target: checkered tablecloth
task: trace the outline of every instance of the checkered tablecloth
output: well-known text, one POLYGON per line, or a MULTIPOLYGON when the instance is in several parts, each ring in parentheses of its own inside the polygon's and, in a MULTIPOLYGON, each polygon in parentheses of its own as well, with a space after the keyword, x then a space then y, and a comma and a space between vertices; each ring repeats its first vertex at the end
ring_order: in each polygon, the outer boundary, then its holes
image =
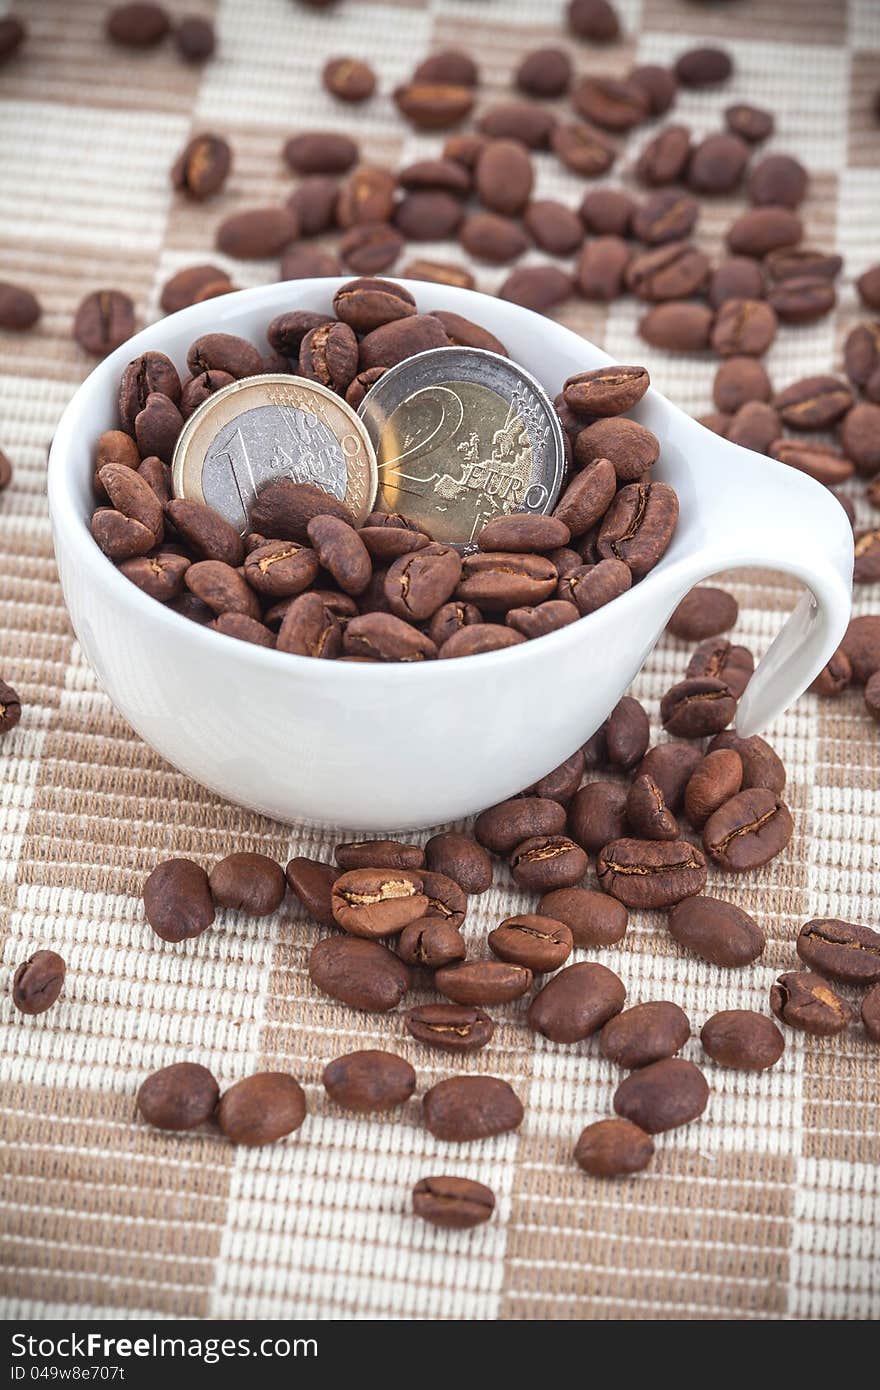
MULTIPOLYGON (((346 0, 323 12, 286 0, 221 0, 200 7, 217 18, 219 55, 202 70, 184 67, 170 46, 140 54, 110 49, 101 35, 106 4, 91 0, 16 0, 31 29, 27 48, 0 72, 0 278, 27 283, 42 297, 44 318, 31 334, 0 334, 0 444, 14 462, 14 483, 0 498, 0 675, 23 695, 22 723, 0 743, 0 1284, 6 1316, 484 1319, 866 1318, 880 1314, 878 1054, 858 1029, 831 1041, 789 1033, 782 1063, 758 1077, 707 1065, 712 1100, 702 1121, 662 1138, 652 1168, 637 1180, 603 1186, 574 1167, 571 1147, 584 1124, 609 1112, 618 1075, 594 1044, 559 1049, 525 1030, 522 1004, 501 1009, 494 1042, 459 1067, 508 1077, 527 1105, 522 1131, 478 1146, 441 1146, 422 1127, 418 1099, 390 1117, 359 1121, 328 1102, 319 1081, 326 1060, 357 1047, 391 1047, 414 1062, 421 1092, 459 1064, 413 1043, 398 1017, 358 1015, 315 993, 304 968, 318 930, 293 903, 263 922, 228 915, 200 940, 173 947, 158 941, 144 921, 138 890, 155 861, 174 852, 209 863, 233 849, 324 855, 338 835, 272 823, 218 800, 165 764, 128 729, 101 692, 70 631, 55 574, 45 496, 46 453, 58 416, 91 364, 70 339, 73 309, 87 289, 115 285, 133 294, 143 324, 157 316, 158 290, 175 268, 209 259, 227 265, 239 286, 275 278, 277 264, 225 262, 212 248, 214 225, 232 210, 284 197, 292 182, 278 154, 287 135, 309 126, 355 128, 371 161, 398 162, 436 151, 440 140, 411 133, 397 118, 389 92, 432 46, 464 44, 482 65, 481 104, 507 93, 512 68, 527 49, 560 37, 561 0, 346 0), (213 1133, 168 1137, 135 1121, 134 1094, 145 1073, 183 1057, 206 1063, 225 1085, 259 1068, 289 1069, 306 1084, 311 1115, 296 1137, 264 1150, 234 1149, 213 1133), (441 1233, 409 1215, 409 1190, 420 1175, 447 1171, 489 1182, 499 1198, 495 1220, 472 1233, 441 1233), (202 208, 171 194, 167 170, 189 133, 208 127, 230 136, 235 166, 224 194, 202 208), (69 964, 64 996, 49 1014, 27 1019, 13 1011, 8 990, 14 965, 40 946, 60 950, 69 964), (325 57, 359 52, 377 68, 382 92, 357 111, 334 104, 319 85, 325 57)), ((847 257, 838 311, 812 327, 781 330, 766 362, 777 384, 837 365, 842 338, 858 312, 851 279, 877 257, 880 127, 870 118, 870 94, 880 86, 880 7, 875 0, 616 0, 628 37, 610 50, 571 44, 579 70, 625 71, 634 60, 665 62, 699 40, 723 39, 737 66, 724 92, 682 92, 674 114, 706 134, 736 97, 772 107, 779 123, 771 148, 794 152, 815 172, 805 212, 810 241, 847 257)), ((599 957, 623 976, 632 1002, 668 996, 687 1008, 695 1030, 717 1008, 764 1008, 774 975, 795 963, 793 939, 801 923, 821 913, 877 923, 880 741, 856 694, 834 703, 806 696, 768 732, 787 763, 796 834, 789 850, 760 875, 735 885, 713 871, 710 882, 757 916, 769 939, 764 960, 745 971, 723 972, 687 955, 668 938, 662 914, 634 914, 626 940, 599 957)), ((655 384, 694 414, 708 410, 714 364, 651 352, 635 338, 636 303, 625 299, 608 308, 572 301, 559 317, 625 361, 648 362, 655 384)), ((761 653, 796 597, 793 583, 758 572, 736 575, 740 640, 761 653)), ((656 722, 660 693, 683 672, 685 644, 664 638, 636 686, 656 722)), ((497 886, 473 903, 465 928, 472 943, 525 900, 499 868, 497 886)), ((539 157, 538 194, 579 201, 583 186, 548 156, 539 157)), ((735 199, 705 205, 696 238, 716 255, 735 199)), ((479 270, 479 287, 493 290, 502 274, 479 270)), ((419 252, 454 259, 455 248, 426 246, 419 252)))

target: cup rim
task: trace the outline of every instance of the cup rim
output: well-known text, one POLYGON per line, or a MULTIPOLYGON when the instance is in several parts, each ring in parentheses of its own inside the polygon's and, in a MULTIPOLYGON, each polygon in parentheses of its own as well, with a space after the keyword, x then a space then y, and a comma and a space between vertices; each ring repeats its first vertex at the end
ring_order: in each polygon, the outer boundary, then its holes
MULTIPOLYGON (((243 307, 283 310, 283 302, 303 286, 332 293, 354 277, 339 276, 285 281, 244 289, 182 309, 147 326, 95 366, 74 393, 61 416, 49 451, 47 493, 56 554, 63 550, 90 586, 112 590, 117 601, 131 610, 134 622, 151 624, 170 639, 187 633, 189 641, 218 656, 218 641, 228 644, 227 658, 260 671, 296 674, 298 679, 322 680, 331 667, 342 681, 382 681, 392 667, 398 680, 431 680, 431 671, 462 661, 482 663, 477 669, 487 675, 581 642, 588 632, 582 626, 612 607, 624 622, 634 604, 648 597, 655 581, 672 567, 668 552, 644 578, 610 603, 542 637, 468 656, 407 662, 357 662, 327 661, 263 647, 231 637, 183 616, 152 597, 128 580, 95 542, 86 518, 80 515, 67 456, 71 440, 81 428, 93 395, 113 390, 127 362, 144 351, 164 351, 162 339, 168 327, 181 328, 191 319, 197 336, 213 309, 214 331, 224 331, 222 321, 243 307)), ((534 322, 534 332, 579 344, 587 341, 565 326, 524 307, 476 291, 450 286, 433 286, 445 297, 476 316, 480 305, 490 304, 492 319, 512 322, 523 316, 534 322)), ((387 277, 415 294, 425 292, 425 282, 387 277)), ((611 364, 616 360, 591 343, 590 350, 604 360, 597 365, 611 364)), ((647 393, 679 413, 652 385, 647 393)))

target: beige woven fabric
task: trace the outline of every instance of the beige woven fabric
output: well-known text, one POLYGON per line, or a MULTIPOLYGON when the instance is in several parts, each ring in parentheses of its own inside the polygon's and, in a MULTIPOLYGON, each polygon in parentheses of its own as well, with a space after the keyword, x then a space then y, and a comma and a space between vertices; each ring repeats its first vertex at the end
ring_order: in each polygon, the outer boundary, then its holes
MULTIPOLYGON (((326 855, 336 836, 272 823, 219 801, 162 762, 117 717, 83 660, 67 622, 53 564, 45 497, 45 454, 59 413, 90 365, 69 338, 73 308, 87 289, 114 284, 134 294, 143 323, 155 318, 158 289, 175 268, 210 258, 213 226, 232 209, 283 197, 292 185, 278 154, 284 137, 304 126, 355 127, 371 160, 411 159, 439 145, 402 127, 387 93, 430 47, 455 41, 473 48, 484 70, 483 103, 505 92, 513 64, 532 45, 558 39, 562 0, 343 0, 335 10, 315 13, 288 0, 224 0, 216 6, 221 54, 201 72, 183 67, 169 45, 145 55, 111 51, 102 38, 100 0, 18 0, 32 28, 28 48, 0 74, 0 277, 32 284, 46 308, 36 332, 0 336, 0 443, 15 463, 14 484, 0 499, 0 675, 18 688, 26 706, 20 726, 0 743, 0 1205, 0 1284, 6 1316, 314 1317, 469 1319, 866 1318, 880 1313, 877 1055, 858 1028, 830 1042, 789 1033, 782 1064, 758 1078, 707 1065, 712 1100, 702 1121, 661 1139, 653 1168, 636 1180, 605 1186, 584 1177, 570 1157, 582 1125, 609 1112, 618 1073, 589 1045, 560 1049, 527 1033, 521 1005, 502 1009, 493 1045, 460 1067, 508 1077, 527 1105, 522 1132, 477 1146, 440 1146, 422 1128, 417 1098, 400 1115, 363 1122, 328 1103, 319 1080, 325 1061, 355 1047, 392 1047, 415 1063, 421 1092, 456 1065, 408 1039, 398 1017, 359 1016, 314 992, 304 966, 318 931, 293 904, 262 923, 227 915, 202 939, 174 948, 158 941, 142 919, 139 885, 158 859, 172 852, 210 863, 235 847, 326 855), (234 1150, 213 1133, 168 1138, 135 1121, 133 1095, 147 1072, 184 1057, 208 1064, 224 1085, 260 1067, 288 1068, 305 1082, 311 1115, 295 1138, 262 1151, 234 1150), (474 1233, 439 1233, 408 1214, 410 1188, 420 1175, 447 1171, 489 1182, 499 1197, 496 1219, 474 1233), (167 169, 190 131, 207 126, 231 135, 236 165, 225 193, 205 208, 172 197, 167 169), (52 1012, 30 1020, 13 1012, 8 989, 15 963, 49 945, 68 959, 66 991, 52 1012), (316 77, 327 55, 360 52, 376 64, 383 93, 357 112, 330 103, 316 77)), ((782 330, 767 360, 777 384, 831 365, 857 309, 851 279, 877 256, 880 130, 868 117, 869 94, 880 85, 880 9, 875 0, 752 0, 712 5, 676 0, 617 0, 630 37, 609 51, 574 48, 580 69, 623 70, 635 59, 666 61, 701 38, 724 38, 738 69, 724 93, 683 93, 675 113, 703 134, 738 96, 772 106, 779 120, 773 147, 794 152, 817 172, 805 211, 810 241, 844 251, 848 266, 837 313, 811 328, 782 330)), ((668 939, 662 914, 634 915, 626 941, 600 958, 624 977, 632 1002, 669 996, 687 1008, 696 1031, 718 1007, 765 1007, 772 978, 793 963, 797 927, 817 913, 876 922, 880 740, 855 695, 830 704, 805 696, 769 733, 787 763, 796 834, 788 853, 747 882, 709 880, 757 916, 769 937, 765 959, 747 971, 722 972, 688 956, 668 939)), ((572 302, 560 317, 624 360, 647 362, 656 383, 687 409, 708 410, 713 365, 648 351, 635 337, 636 306, 625 300, 606 310, 572 302)), ((737 575, 738 639, 762 652, 794 599, 794 586, 764 572, 737 575)), ((527 902, 499 868, 497 886, 472 904, 466 932, 477 950, 490 926, 527 902)), ((660 694, 684 669, 685 645, 664 639, 636 686, 655 720, 660 694)), ((542 156, 537 191, 577 201, 583 186, 542 156)), ((706 206, 697 237, 716 254, 732 201, 706 206)), ((276 265, 227 263, 241 286, 274 278, 276 265)), ((493 290, 501 275, 479 271, 480 286, 493 290)))

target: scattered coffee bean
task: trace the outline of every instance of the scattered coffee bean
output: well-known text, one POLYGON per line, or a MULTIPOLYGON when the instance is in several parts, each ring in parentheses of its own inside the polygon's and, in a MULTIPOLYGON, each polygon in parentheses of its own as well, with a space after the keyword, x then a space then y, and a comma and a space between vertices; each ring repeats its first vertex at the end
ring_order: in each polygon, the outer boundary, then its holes
POLYGON ((603 1056, 627 1069, 636 1069, 673 1055, 682 1048, 690 1036, 690 1023, 682 1008, 669 1001, 652 1001, 626 1009, 609 1020, 602 1029, 598 1046, 603 1056))
POLYGON ((773 206, 752 208, 734 220, 727 233, 727 245, 733 254, 761 258, 778 249, 795 246, 803 237, 803 225, 799 216, 789 209, 773 206))
POLYGON ((705 756, 691 775, 685 793, 685 815, 695 828, 700 829, 712 814, 741 790, 743 770, 740 756, 734 749, 718 749, 705 756))
POLYGON ((761 108, 745 103, 737 103, 726 108, 724 115, 728 130, 751 144, 758 144, 769 138, 775 130, 775 119, 772 113, 761 108))
POLYGON ((462 1075, 448 1078, 435 1084, 424 1096, 422 1104, 426 1128, 437 1139, 454 1142, 466 1142, 493 1137, 517 1129, 522 1122, 524 1111, 520 1098, 506 1081, 492 1076, 462 1075))
POLYGON ((252 1147, 274 1142, 297 1130, 302 1124, 306 1115, 306 1099, 302 1088, 292 1075, 282 1072, 259 1072, 236 1083, 221 1096, 217 1110, 217 1120, 221 1132, 234 1143, 252 1147))
POLYGON ((29 329, 39 320, 42 311, 40 304, 35 295, 23 287, 0 281, 0 329, 12 331, 23 331, 29 329))
POLYGON ((683 301, 670 301, 655 306, 639 320, 638 331, 643 340, 656 347, 670 351, 697 352, 708 348, 714 320, 713 312, 705 305, 683 301))
POLYGON ((729 78, 733 70, 733 60, 726 51, 718 48, 706 46, 690 49, 679 56, 674 65, 675 73, 680 83, 685 87, 700 88, 721 84, 729 78))
POLYGON ((717 678, 688 678, 678 683, 663 695, 660 709, 661 719, 666 730, 678 737, 699 738, 716 734, 725 728, 735 715, 736 701, 725 683, 717 678))
POLYGON ((151 873, 144 884, 143 897, 147 920, 158 936, 166 941, 177 942, 198 936, 213 923, 215 915, 208 876, 204 869, 189 859, 177 858, 162 862, 151 873))
POLYGON ((861 1006, 861 1018, 867 1036, 874 1042, 880 1042, 880 986, 875 986, 867 992, 863 998, 861 1006))
MULTIPOLYGON (((636 776, 649 775, 659 788, 669 809, 675 813, 682 807, 688 781, 702 757, 699 749, 688 743, 671 741, 649 748, 636 769, 636 776)), ((610 838, 620 838, 624 832, 610 838)))
POLYGON ((489 1005, 509 1002, 520 997, 528 991, 532 983, 532 971, 523 965, 499 960, 480 960, 451 965, 438 970, 434 979, 436 989, 457 1004, 472 1005, 489 1005))
POLYGON ((692 1062, 671 1056, 634 1071, 618 1086, 613 1102, 615 1111, 650 1134, 656 1134, 689 1123, 703 1113, 708 1102, 709 1088, 703 1073, 692 1062))
POLYGON ((880 722, 880 677, 875 673, 866 684, 864 692, 864 701, 867 712, 875 721, 880 722))
POLYGON ((436 82, 412 82, 396 88, 392 94, 399 111, 416 129, 430 131, 446 129, 456 125, 468 115, 473 106, 474 96, 472 89, 468 86, 436 82))
POLYGON ((807 971, 793 971, 780 975, 770 991, 770 1006, 774 1015, 790 1026, 818 1036, 837 1034, 847 1028, 854 1019, 850 1005, 834 991, 821 976, 807 971))
POLYGON ((360 103, 372 96, 376 86, 376 75, 372 68, 364 61, 354 58, 343 57, 329 60, 324 66, 322 74, 322 83, 326 91, 340 100, 350 103, 360 103))
POLYGON ((325 132, 313 131, 303 133, 288 140, 283 148, 283 155, 291 170, 301 175, 318 174, 345 174, 359 159, 359 150, 356 142, 347 135, 337 132, 325 132))
POLYGON ((757 261, 746 256, 733 256, 719 265, 711 274, 708 285, 707 294, 709 304, 716 309, 729 300, 759 300, 764 297, 765 289, 764 274, 760 265, 757 261))
POLYGON ((685 841, 646 841, 629 838, 619 838, 606 845, 599 853, 597 871, 600 887, 630 908, 650 909, 668 907, 686 898, 701 892, 706 882, 706 862, 701 852, 685 841))
POLYGON ((625 987, 617 975, 606 967, 593 962, 583 962, 565 967, 552 977, 535 996, 530 1004, 527 1016, 529 1027, 554 1042, 565 1044, 579 1042, 596 1032, 622 1009, 626 996, 625 987))
POLYGON ((814 919, 806 924, 799 933, 796 944, 797 954, 807 966, 825 976, 854 985, 873 984, 880 979, 880 932, 863 925, 844 922, 836 919, 814 919))
POLYGON ((737 136, 726 131, 707 135, 692 151, 687 170, 687 180, 690 187, 696 191, 710 195, 730 194, 739 186, 751 153, 748 144, 737 136))
POLYGON ((29 958, 17 966, 12 979, 12 997, 14 1006, 23 1014, 36 1015, 45 1012, 57 1001, 64 984, 66 964, 63 958, 54 951, 43 949, 36 952, 29 958))
POLYGON ((782 1056, 785 1047, 783 1035, 771 1019, 754 1011, 737 1009, 718 1012, 707 1020, 700 1033, 701 1043, 707 1055, 720 1065, 750 1071, 762 1071, 774 1066, 782 1056))
POLYGON ((263 854, 238 851, 221 860, 211 871, 208 877, 212 898, 218 906, 244 912, 254 916, 266 916, 275 911, 283 902, 286 886, 285 873, 276 862, 263 854))
POLYGON ((689 641, 700 640, 718 635, 734 626, 738 616, 738 605, 734 597, 722 589, 704 586, 690 591, 675 609, 667 625, 669 631, 675 636, 689 641))
POLYGON ((612 841, 623 838, 629 830, 626 814, 627 798, 627 789, 618 783, 594 781, 586 784, 577 791, 571 801, 568 814, 568 830, 574 840, 590 853, 596 854, 612 841))
POLYGON ((158 1128, 171 1131, 184 1131, 193 1129, 211 1119, 215 1113, 220 1093, 218 1084, 211 1072, 204 1066, 189 1062, 168 1065, 147 1077, 138 1090, 136 1101, 137 1107, 146 1122, 158 1128))
POLYGON ((468 894, 481 894, 489 888, 493 881, 493 869, 491 860, 485 849, 470 836, 456 832, 445 832, 434 836, 425 844, 424 861, 428 869, 451 878, 468 894))
POLYGON ((198 15, 189 15, 183 17, 174 28, 174 41, 178 52, 184 61, 195 64, 204 62, 213 56, 216 46, 216 37, 213 24, 208 18, 198 15))
POLYGON ((458 1004, 430 1004, 411 1009, 405 1015, 405 1021, 408 1031, 417 1041, 449 1051, 472 1051, 483 1047, 490 1041, 494 1031, 494 1022, 482 1009, 458 1004))
POLYGON ((397 1007, 410 986, 410 974, 405 964, 394 954, 378 942, 352 936, 321 939, 313 948, 309 958, 309 972, 312 982, 324 993, 354 1008, 369 1012, 386 1012, 397 1007))
POLYGON ((590 1176, 604 1178, 626 1176, 645 1170, 654 1154, 654 1143, 645 1131, 628 1120, 618 1118, 597 1121, 586 1127, 580 1135, 575 1150, 575 1162, 590 1176))
POLYGON ((778 756, 765 740, 756 735, 743 739, 731 731, 724 731, 716 736, 709 745, 708 751, 712 752, 719 748, 732 748, 739 754, 743 769, 743 790, 750 788, 767 788, 779 794, 785 788, 786 776, 785 768, 778 756))
POLYGON ((134 305, 129 296, 121 291, 111 289, 90 292, 80 303, 74 317, 73 334, 78 344, 87 352, 94 356, 104 357, 131 337, 135 330, 134 305))
POLYGON ((403 1058, 391 1053, 377 1050, 365 1050, 351 1053, 330 1062, 323 1071, 322 1082, 331 1100, 346 1109, 365 1114, 385 1112, 403 1105, 414 1093, 416 1085, 416 1073, 410 1064, 403 1058))
POLYGON ((760 867, 785 849, 790 841, 793 830, 791 814, 777 794, 765 788, 751 787, 740 792, 711 815, 704 828, 702 840, 707 853, 726 870, 740 872, 760 867))
POLYGON ((762 955, 765 944, 764 934, 751 916, 733 904, 711 897, 695 896, 679 903, 670 914, 668 922, 670 933, 678 943, 714 965, 728 967, 740 967, 750 964, 762 955))
POLYGON ((153 47, 164 39, 171 27, 170 17, 162 5, 140 1, 136 3, 128 3, 114 7, 107 15, 105 22, 105 31, 108 38, 121 46, 137 48, 153 47))
POLYGON ((503 961, 525 966, 535 974, 545 973, 562 965, 571 953, 573 942, 571 930, 558 921, 535 914, 525 914, 507 919, 488 934, 489 948, 503 961))
POLYGON ((557 124, 554 114, 532 102, 522 101, 508 101, 493 105, 482 112, 477 122, 477 129, 481 135, 494 139, 514 139, 530 149, 545 149, 557 124))
POLYGON ((190 139, 172 166, 171 175, 172 186, 196 201, 203 201, 219 191, 225 183, 231 168, 232 155, 229 143, 222 137, 212 133, 202 133, 190 139))
POLYGON ((453 1176, 433 1176, 420 1179, 413 1188, 412 1198, 413 1210, 415 1214, 432 1225, 447 1229, 470 1229, 489 1220, 494 1210, 495 1198, 491 1189, 483 1184, 471 1180, 453 1176))

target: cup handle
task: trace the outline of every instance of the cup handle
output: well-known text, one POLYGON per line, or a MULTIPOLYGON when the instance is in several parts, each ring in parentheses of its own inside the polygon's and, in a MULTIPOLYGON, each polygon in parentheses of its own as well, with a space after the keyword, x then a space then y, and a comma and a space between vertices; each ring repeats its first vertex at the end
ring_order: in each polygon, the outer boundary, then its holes
POLYGON ((743 737, 757 733, 792 704, 812 682, 840 644, 850 619, 853 563, 853 534, 848 518, 834 496, 820 483, 788 466, 725 441, 700 428, 699 466, 686 467, 693 497, 682 499, 683 516, 689 504, 701 518, 696 553, 690 554, 695 572, 690 585, 726 569, 756 566, 791 573, 808 588, 757 667, 739 704, 735 730, 743 737))

